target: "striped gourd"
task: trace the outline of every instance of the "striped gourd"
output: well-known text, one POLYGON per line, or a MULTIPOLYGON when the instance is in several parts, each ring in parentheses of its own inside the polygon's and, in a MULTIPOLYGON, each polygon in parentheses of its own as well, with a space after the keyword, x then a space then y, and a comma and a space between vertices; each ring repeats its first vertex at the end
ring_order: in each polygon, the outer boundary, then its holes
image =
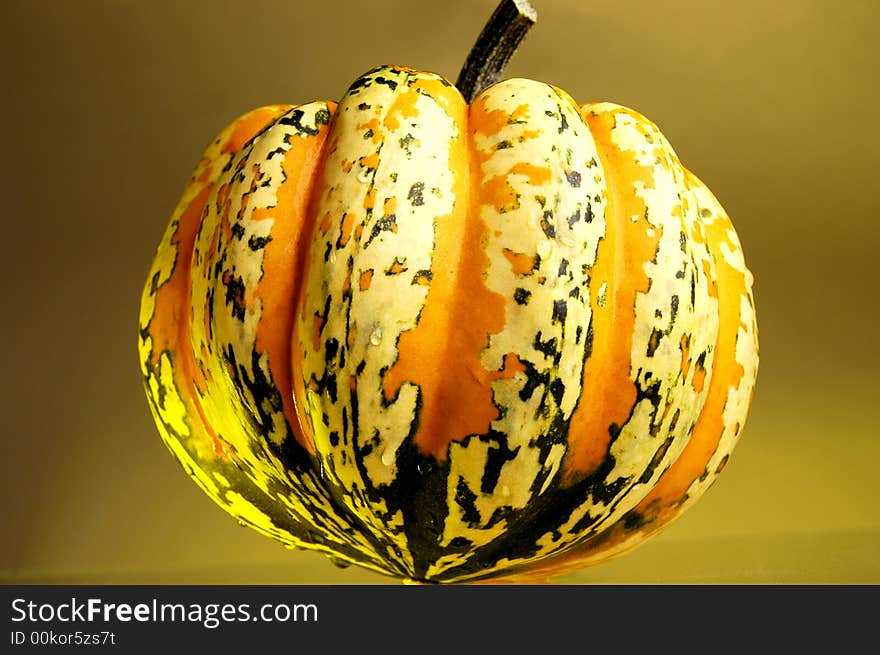
POLYGON ((709 190, 683 166, 656 125, 630 109, 607 103, 579 105, 558 87, 522 79, 505 80, 477 93, 470 103, 443 77, 400 67, 380 67, 357 79, 340 101, 264 107, 248 113, 223 130, 202 156, 163 237, 143 293, 140 317, 140 359, 150 405, 164 441, 186 471, 213 500, 245 524, 288 545, 322 551, 337 560, 416 581, 460 582, 502 575, 547 575, 624 553, 681 513, 707 489, 727 462, 747 414, 757 370, 756 327, 749 274, 731 221, 709 190))

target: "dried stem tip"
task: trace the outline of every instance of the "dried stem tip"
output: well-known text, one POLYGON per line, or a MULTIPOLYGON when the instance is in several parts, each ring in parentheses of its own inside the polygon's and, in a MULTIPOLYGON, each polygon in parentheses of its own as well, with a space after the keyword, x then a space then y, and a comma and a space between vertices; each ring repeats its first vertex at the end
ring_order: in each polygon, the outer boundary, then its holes
POLYGON ((527 0, 502 0, 483 29, 469 54, 455 84, 469 104, 481 90, 500 80, 505 67, 530 28, 537 21, 537 13, 527 0))

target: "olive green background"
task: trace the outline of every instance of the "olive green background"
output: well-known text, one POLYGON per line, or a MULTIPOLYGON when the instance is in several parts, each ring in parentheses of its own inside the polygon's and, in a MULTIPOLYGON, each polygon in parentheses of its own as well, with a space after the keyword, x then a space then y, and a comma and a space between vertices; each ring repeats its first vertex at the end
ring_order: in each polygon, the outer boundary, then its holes
MULTIPOLYGON (((340 571, 319 554, 289 551, 238 524, 213 504, 185 475, 160 442, 143 393, 135 348, 139 294, 159 237, 203 147, 231 118, 262 104, 339 98, 355 77, 378 64, 397 63, 454 77, 495 0, 315 1, 4 0, 0 42, 3 65, 2 238, 2 435, 0 577, 4 582, 143 583, 386 583, 392 580, 352 568, 340 571)), ((564 583, 880 583, 880 500, 877 367, 878 121, 877 47, 880 3, 870 0, 676 0, 533 0, 541 18, 508 68, 508 75, 553 82, 581 101, 608 100, 634 107, 658 123, 685 163, 711 187, 733 218, 754 276, 762 357, 757 392, 741 443, 719 481, 695 507, 659 536, 628 556, 557 579, 564 583)))

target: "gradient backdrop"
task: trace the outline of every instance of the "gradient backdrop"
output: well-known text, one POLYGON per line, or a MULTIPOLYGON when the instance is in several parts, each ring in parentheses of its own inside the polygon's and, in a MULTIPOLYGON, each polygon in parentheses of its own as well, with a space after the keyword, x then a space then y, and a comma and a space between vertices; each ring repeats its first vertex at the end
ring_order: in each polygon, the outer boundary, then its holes
MULTIPOLYGON (((2 440, 0 582, 145 583, 384 583, 392 580, 355 569, 339 570, 318 554, 287 551, 273 541, 238 526, 188 479, 161 443, 142 390, 135 345, 140 289, 169 214, 204 146, 231 118, 264 103, 337 99, 358 75, 379 64, 398 63, 454 77, 496 0, 191 1, 154 0, 3 0, 0 43, 4 72, 2 182, 2 440)), ((507 74, 555 83, 580 101, 611 100, 640 110, 660 126, 686 165, 707 182, 732 216, 754 275, 762 356, 757 393, 742 441, 724 474, 697 506, 653 541, 621 559, 559 578, 560 583, 880 583, 880 500, 877 366, 878 120, 877 47, 880 4, 874 0, 533 0, 541 18, 512 62, 507 74)))

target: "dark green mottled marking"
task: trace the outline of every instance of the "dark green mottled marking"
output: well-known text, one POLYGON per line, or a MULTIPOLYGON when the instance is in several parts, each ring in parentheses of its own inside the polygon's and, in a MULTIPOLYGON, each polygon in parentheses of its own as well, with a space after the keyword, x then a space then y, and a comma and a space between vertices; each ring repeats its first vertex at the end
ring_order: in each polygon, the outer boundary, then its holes
POLYGON ((256 251, 262 249, 272 240, 272 236, 267 236, 259 237, 252 235, 248 241, 248 245, 251 250, 256 251))
POLYGON ((417 182, 411 186, 407 196, 413 206, 422 206, 424 203, 423 191, 424 193, 424 182, 417 182))

